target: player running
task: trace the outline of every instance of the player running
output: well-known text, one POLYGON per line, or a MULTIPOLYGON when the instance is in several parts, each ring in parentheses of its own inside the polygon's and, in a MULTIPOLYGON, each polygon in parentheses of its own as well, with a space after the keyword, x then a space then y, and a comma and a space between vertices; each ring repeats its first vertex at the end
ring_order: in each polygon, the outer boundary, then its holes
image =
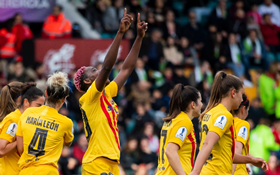
POLYGON ((80 99, 79 101, 83 117, 86 136, 89 143, 88 148, 83 158, 82 175, 93 174, 112 174, 116 175, 120 174, 118 166, 120 155, 120 148, 117 124, 118 120, 118 110, 117 105, 112 98, 116 96, 118 92, 122 87, 134 68, 136 63, 143 38, 147 29, 147 23, 143 22, 140 22, 140 14, 138 14, 137 23, 137 37, 128 56, 123 64, 122 68, 116 78, 111 83, 108 79, 109 75, 116 60, 120 43, 124 34, 128 29, 133 19, 131 16, 126 14, 126 10, 125 8, 124 16, 121 22, 119 30, 106 56, 101 70, 99 72, 96 68, 90 67, 81 67, 77 72, 74 79, 76 88, 80 91, 85 93, 80 99))
POLYGON ((28 108, 22 115, 18 123, 17 136, 17 148, 20 154, 22 154, 18 163, 20 168, 20 175, 32 174, 37 175, 59 175, 57 163, 60 157, 62 151, 63 145, 70 146, 74 137, 73 134, 73 124, 70 118, 57 113, 64 103, 69 93, 68 81, 67 74, 58 71, 50 76, 47 81, 47 90, 45 91, 46 105, 40 106, 42 107, 28 108))
MULTIPOLYGON (((248 100, 246 95, 244 93, 243 95, 243 100, 238 109, 233 111, 235 131, 236 135, 237 135, 236 140, 235 149, 235 153, 241 154, 244 155, 248 155, 249 153, 249 144, 250 126, 248 122, 244 120, 247 118, 249 109, 249 100, 248 100)), ((237 164, 239 165, 233 164, 233 171, 234 175, 243 175, 248 174, 247 169, 245 164, 237 164)))
POLYGON ((194 159, 196 148, 196 140, 192 122, 191 120, 195 117, 199 116, 201 112, 202 105, 200 92, 193 87, 189 86, 184 86, 181 84, 177 84, 174 89, 170 104, 169 110, 169 114, 163 119, 164 123, 161 131, 161 135, 159 157, 158 163, 157 175, 182 175, 189 174, 193 167, 194 159))
POLYGON ((238 154, 235 154, 235 137, 234 124, 233 117, 230 111, 238 109, 242 101, 242 96, 244 92, 243 84, 240 79, 233 75, 228 75, 221 71, 216 74, 213 84, 212 88, 209 102, 206 109, 200 117, 201 127, 201 140, 200 151, 197 157, 193 171, 190 175, 214 175, 218 174, 231 175, 232 173, 232 163, 241 164, 250 163, 255 166, 260 167, 267 171, 267 164, 263 159, 259 158, 255 158, 238 154))
MULTIPOLYGON (((2 167, 0 174, 2 175, 6 174, 13 175, 18 175, 20 170, 18 164, 17 164, 20 157, 16 149, 16 137, 17 127, 18 121, 21 115, 27 108, 32 107, 37 107, 43 105, 45 100, 43 92, 40 89, 36 88, 36 83, 31 82, 22 84, 18 82, 18 85, 23 84, 20 86, 21 92, 16 96, 21 95, 21 100, 20 105, 17 109, 6 116, 1 123, 0 128, 0 157, 1 155, 0 163, 2 167)), ((6 99, 7 95, 8 96, 12 97, 13 92, 20 87, 15 85, 9 84, 11 85, 7 85, 7 89, 3 89, 0 97, 0 101, 6 100, 8 104, 12 105, 15 101, 11 98, 6 99)))

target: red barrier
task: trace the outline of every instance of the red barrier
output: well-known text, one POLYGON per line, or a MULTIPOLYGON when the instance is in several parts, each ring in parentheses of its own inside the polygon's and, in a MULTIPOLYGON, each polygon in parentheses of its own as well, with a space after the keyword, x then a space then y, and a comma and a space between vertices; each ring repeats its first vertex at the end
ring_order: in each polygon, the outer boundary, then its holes
MULTIPOLYGON (((61 39, 51 40, 39 39, 35 41, 35 60, 44 64, 46 69, 46 73, 49 74, 55 71, 59 70, 67 73, 71 73, 74 68, 78 68, 82 66, 86 66, 95 65, 99 61, 103 61, 108 50, 113 40, 99 40, 77 39, 61 39)), ((118 59, 125 59, 129 51, 130 46, 129 45, 129 41, 123 40, 121 43, 119 50, 118 59)))

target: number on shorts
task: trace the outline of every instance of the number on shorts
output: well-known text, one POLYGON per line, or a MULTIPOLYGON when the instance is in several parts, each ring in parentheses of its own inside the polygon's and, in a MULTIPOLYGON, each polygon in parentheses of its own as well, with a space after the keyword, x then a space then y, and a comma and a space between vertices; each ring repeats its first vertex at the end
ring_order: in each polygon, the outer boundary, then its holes
POLYGON ((41 156, 45 154, 44 147, 45 149, 46 140, 48 132, 48 130, 40 129, 41 128, 36 128, 35 134, 34 135, 28 147, 28 154, 31 154, 36 156, 37 157, 41 156), (34 148, 38 140, 39 139, 38 147, 39 148, 35 149, 34 148))
POLYGON ((163 164, 165 163, 164 156, 164 149, 166 141, 167 134, 167 130, 162 130, 161 135, 163 138, 163 143, 162 148, 161 155, 159 155, 159 162, 161 158, 162 161, 162 165, 163 164))

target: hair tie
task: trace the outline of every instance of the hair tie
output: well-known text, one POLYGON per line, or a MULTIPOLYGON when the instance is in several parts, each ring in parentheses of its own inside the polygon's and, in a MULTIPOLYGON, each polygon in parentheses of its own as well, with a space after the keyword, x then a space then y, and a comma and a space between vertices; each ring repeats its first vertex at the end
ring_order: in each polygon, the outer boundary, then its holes
POLYGON ((7 84, 8 89, 10 90, 10 86, 7 84))
POLYGON ((240 106, 244 105, 248 100, 247 98, 245 101, 240 104, 240 106))
POLYGON ((224 72, 222 72, 221 80, 222 79, 223 79, 228 75, 224 72))

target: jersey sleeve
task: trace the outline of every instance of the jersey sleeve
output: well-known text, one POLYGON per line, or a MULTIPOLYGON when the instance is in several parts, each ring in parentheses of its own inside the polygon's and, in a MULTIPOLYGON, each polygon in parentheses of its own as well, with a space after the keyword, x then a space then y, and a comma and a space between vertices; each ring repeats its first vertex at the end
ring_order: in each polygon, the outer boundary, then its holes
POLYGON ((230 127, 232 126, 233 122, 233 116, 229 113, 224 113, 226 114, 219 113, 221 114, 217 114, 212 117, 214 117, 213 120, 213 124, 210 126, 209 131, 211 131, 217 133, 220 137, 221 138, 225 132, 227 132, 230 127))
POLYGON ((118 86, 116 82, 115 81, 111 81, 113 82, 109 82, 111 83, 105 87, 105 93, 111 97, 116 97, 118 92, 118 86))
POLYGON ((18 126, 16 134, 18 136, 23 137, 21 126, 22 116, 21 116, 18 122, 18 126))
POLYGON ((0 135, 0 139, 4 139, 10 142, 13 142, 17 132, 18 125, 13 119, 9 119, 5 120, 5 119, 1 122, 3 122, 2 127, 2 131, 0 135))
POLYGON ((242 143, 244 144, 242 145, 246 145, 247 141, 249 137, 250 126, 248 122, 244 121, 243 121, 241 125, 240 123, 237 127, 236 125, 236 130, 237 136, 236 141, 238 141, 242 143))
POLYGON ((74 137, 74 128, 73 123, 70 119, 67 123, 68 123, 66 127, 65 133, 64 136, 64 142, 67 143, 71 143, 73 141, 74 137))
POLYGON ((168 140, 167 143, 176 143, 181 149, 181 147, 185 141, 188 135, 191 133, 193 128, 193 124, 190 122, 186 120, 182 120, 178 122, 171 128, 170 135, 168 140))

